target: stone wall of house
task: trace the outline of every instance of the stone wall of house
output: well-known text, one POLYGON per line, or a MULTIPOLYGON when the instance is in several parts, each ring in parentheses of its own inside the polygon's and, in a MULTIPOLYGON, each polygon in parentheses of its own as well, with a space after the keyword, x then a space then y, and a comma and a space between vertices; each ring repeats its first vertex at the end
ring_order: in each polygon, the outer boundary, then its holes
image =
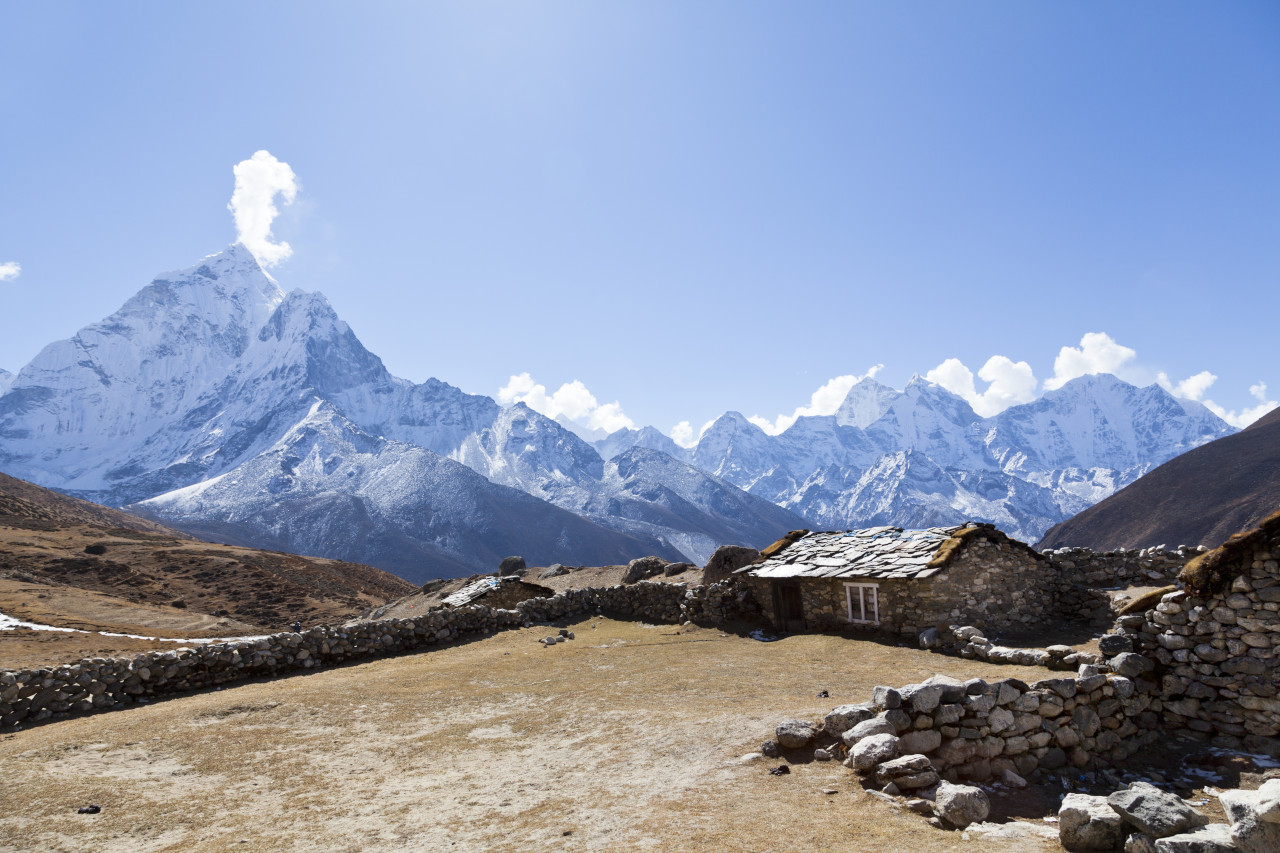
POLYGON ((1158 724, 1162 706, 1153 680, 1102 673, 1094 667, 1082 667, 1078 676, 1050 679, 1028 684, 1016 679, 959 681, 943 677, 898 688, 876 687, 868 703, 836 707, 813 729, 818 732, 815 747, 836 740, 840 744, 827 749, 828 754, 856 748, 858 741, 874 735, 891 734, 898 738, 894 748, 898 755, 924 755, 945 779, 985 781, 1011 771, 1024 777, 1036 771, 1108 766, 1121 762, 1135 751, 1159 737, 1158 724))
POLYGON ((1241 555, 1237 574, 1225 589, 1202 598, 1181 590, 1167 594, 1153 610, 1120 618, 1117 624, 1118 639, 1107 642, 1123 643, 1126 638, 1137 652, 1154 663, 1164 705, 1164 724, 1227 736, 1280 735, 1280 535, 1273 535, 1241 555))
POLYGON ((751 596, 727 582, 709 586, 643 582, 604 588, 572 590, 549 597, 530 599, 509 610, 478 605, 435 610, 416 617, 317 627, 298 633, 284 632, 257 639, 213 643, 126 658, 94 658, 59 667, 0 672, 0 727, 125 707, 145 699, 264 677, 271 677, 357 660, 429 648, 456 640, 544 622, 596 613, 655 622, 713 622, 759 618, 751 596))
MULTIPOLYGON (((979 538, 967 543, 943 571, 925 579, 798 578, 806 624, 809 630, 861 630, 914 636, 927 627, 951 624, 973 625, 989 630, 1025 628, 1040 623, 1054 603, 1054 586, 1048 583, 1046 564, 1024 548, 1008 543, 979 538), (849 623, 845 583, 876 583, 879 602, 879 624, 849 623)), ((775 626, 779 624, 773 609, 772 580, 767 578, 746 578, 744 582, 756 597, 764 617, 775 626)))

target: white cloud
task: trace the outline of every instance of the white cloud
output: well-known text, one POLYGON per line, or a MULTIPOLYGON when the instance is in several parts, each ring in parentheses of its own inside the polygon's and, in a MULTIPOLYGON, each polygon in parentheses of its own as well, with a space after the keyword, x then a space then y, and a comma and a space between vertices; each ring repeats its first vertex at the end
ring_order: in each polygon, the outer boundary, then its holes
POLYGON ((1172 383, 1167 374, 1163 372, 1157 374, 1156 380, 1159 385, 1177 397, 1194 401, 1201 401, 1205 393, 1216 381, 1218 377, 1206 370, 1189 377, 1177 383, 1172 383))
POLYGON ((509 406, 521 401, 534 410, 552 419, 563 417, 589 429, 602 429, 610 433, 622 428, 635 428, 635 424, 622 410, 618 402, 600 404, 597 399, 581 381, 575 380, 564 384, 553 393, 548 394, 546 386, 536 382, 528 372, 510 376, 509 382, 497 392, 500 403, 509 406))
POLYGON ((1271 411, 1280 406, 1280 401, 1267 399, 1267 388, 1265 382, 1259 382, 1249 388, 1251 396, 1260 401, 1258 405, 1236 412, 1227 410, 1213 401, 1207 399, 1203 401, 1206 407, 1233 426, 1243 429, 1271 411))
POLYGON ((1136 358, 1137 351, 1119 344, 1104 332, 1090 332, 1083 335, 1079 348, 1063 346, 1054 362, 1054 375, 1043 383, 1045 390, 1055 390, 1074 378, 1092 374, 1117 374, 1136 358))
POLYGON ((872 367, 863 375, 844 375, 835 377, 823 385, 812 394, 809 405, 796 408, 792 415, 779 414, 775 421, 771 421, 756 414, 746 420, 758 426, 768 434, 775 435, 782 433, 803 416, 825 416, 834 414, 855 384, 865 378, 873 378, 885 365, 879 364, 872 367))
POLYGON ((233 214, 237 231, 237 240, 245 245, 264 267, 272 267, 291 256, 292 250, 287 242, 272 242, 271 226, 279 212, 274 202, 277 195, 281 196, 285 205, 292 204, 300 187, 296 176, 288 164, 277 159, 266 150, 258 150, 250 158, 234 165, 235 187, 227 209, 233 214))
POLYGON ((1002 411, 1013 405, 1033 401, 1038 383, 1030 365, 1026 361, 1015 362, 1000 354, 989 358, 978 372, 977 377, 989 385, 982 393, 976 390, 973 372, 956 358, 950 358, 926 373, 925 379, 951 391, 966 400, 980 416, 989 417, 1002 411))
POLYGON ((674 425, 670 430, 669 435, 677 445, 685 448, 689 448, 696 445, 696 440, 693 433, 693 429, 691 424, 687 419, 674 425))
POLYGON ((6 262, 0 263, 0 282, 16 280, 21 272, 21 266, 18 262, 6 262))
POLYGON ((1259 402, 1257 406, 1243 408, 1238 412, 1228 410, 1211 399, 1205 398, 1205 393, 1216 381, 1218 377, 1206 370, 1174 384, 1165 372, 1157 374, 1157 383, 1177 397, 1199 402, 1219 417, 1231 425, 1242 429, 1277 407, 1280 402, 1267 399, 1267 387, 1265 382, 1259 382, 1249 388, 1249 394, 1259 402))

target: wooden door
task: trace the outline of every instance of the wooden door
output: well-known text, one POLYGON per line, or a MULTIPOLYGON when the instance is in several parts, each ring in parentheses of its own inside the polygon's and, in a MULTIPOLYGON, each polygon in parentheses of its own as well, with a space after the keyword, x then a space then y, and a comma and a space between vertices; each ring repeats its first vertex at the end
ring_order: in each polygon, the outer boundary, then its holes
POLYGON ((803 631, 805 627, 802 598, 799 585, 795 583, 776 583, 775 588, 775 611, 777 615, 778 629, 787 632, 803 631))

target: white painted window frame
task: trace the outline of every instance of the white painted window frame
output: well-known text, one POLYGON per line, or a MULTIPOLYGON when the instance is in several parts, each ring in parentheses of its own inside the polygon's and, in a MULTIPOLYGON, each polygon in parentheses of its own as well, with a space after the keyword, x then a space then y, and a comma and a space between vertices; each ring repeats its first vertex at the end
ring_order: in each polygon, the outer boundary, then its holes
POLYGON ((847 617, 849 622, 855 624, 863 624, 880 625, 878 584, 872 583, 854 583, 846 582, 844 586, 846 591, 847 617), (862 618, 855 618, 855 611, 853 605, 854 590, 856 590, 859 601, 858 615, 862 618), (871 618, 867 619, 868 603, 870 603, 871 618))

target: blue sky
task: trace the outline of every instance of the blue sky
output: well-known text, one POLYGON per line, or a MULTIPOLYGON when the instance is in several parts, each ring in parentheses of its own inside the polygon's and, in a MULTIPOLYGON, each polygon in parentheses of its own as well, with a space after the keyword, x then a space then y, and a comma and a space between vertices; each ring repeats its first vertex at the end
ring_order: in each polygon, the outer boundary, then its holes
POLYGON ((0 367, 17 370, 44 345, 110 313, 159 272, 188 265, 234 240, 232 167, 262 149, 290 167, 301 186, 271 227, 293 252, 271 270, 285 289, 320 290, 394 373, 419 381, 433 375, 473 392, 517 398, 575 381, 559 407, 599 422, 698 426, 729 408, 768 419, 826 407, 852 377, 868 373, 899 388, 916 372, 963 390, 969 373, 975 405, 989 410, 1038 393, 1073 370, 1110 369, 1145 384, 1163 373, 1169 384, 1238 414, 1280 397, 1275 325, 1280 307, 1280 7, 1273 3, 754 3, 728 2, 53 4, 0 3, 0 265, 0 319, 0 367))

